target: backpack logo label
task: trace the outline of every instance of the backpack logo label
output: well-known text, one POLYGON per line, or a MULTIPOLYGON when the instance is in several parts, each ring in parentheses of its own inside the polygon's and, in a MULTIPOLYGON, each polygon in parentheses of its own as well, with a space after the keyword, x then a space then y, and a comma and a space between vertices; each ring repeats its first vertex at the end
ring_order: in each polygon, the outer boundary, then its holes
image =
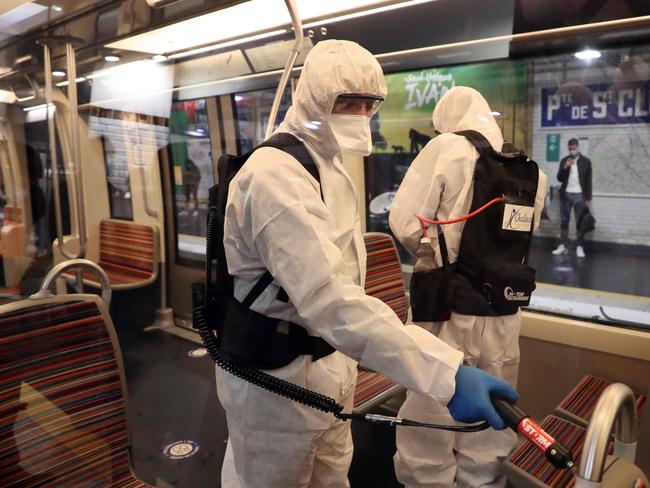
POLYGON ((506 204, 504 210, 502 229, 514 231, 530 232, 534 213, 534 207, 509 204, 506 204))
POLYGON ((506 300, 511 301, 528 301, 531 297, 523 292, 514 291, 510 286, 504 288, 504 296, 506 300))

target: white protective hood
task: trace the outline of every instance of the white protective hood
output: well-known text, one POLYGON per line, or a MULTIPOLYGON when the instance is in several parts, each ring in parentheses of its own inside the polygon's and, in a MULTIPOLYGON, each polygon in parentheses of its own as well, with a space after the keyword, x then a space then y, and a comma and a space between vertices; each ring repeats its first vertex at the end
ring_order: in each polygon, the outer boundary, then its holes
POLYGON ((293 133, 305 142, 321 156, 330 157, 339 152, 338 145, 329 126, 328 119, 337 96, 347 93, 363 93, 386 98, 387 88, 381 67, 372 54, 355 42, 342 40, 328 40, 317 43, 307 57, 293 99, 293 103, 286 116, 284 121, 278 130, 293 133))
POLYGON ((479 92, 472 88, 460 86, 451 89, 443 96, 435 108, 432 117, 434 128, 441 133, 446 133, 472 129, 479 132, 487 138, 495 150, 500 151, 503 144, 503 137, 487 102, 479 92))

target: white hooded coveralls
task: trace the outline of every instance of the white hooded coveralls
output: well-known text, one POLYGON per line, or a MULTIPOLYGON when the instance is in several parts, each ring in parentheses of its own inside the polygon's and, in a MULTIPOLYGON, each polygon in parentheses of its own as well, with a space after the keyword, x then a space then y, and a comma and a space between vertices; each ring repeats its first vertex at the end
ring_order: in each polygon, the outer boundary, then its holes
MULTIPOLYGON (((394 198, 389 218, 390 229, 411 254, 415 255, 422 233, 416 214, 432 219, 448 220, 469 214, 473 193, 473 173, 479 154, 467 139, 451 132, 472 129, 486 137, 494 149, 502 150, 503 137, 487 103, 477 90, 465 87, 454 87, 444 95, 433 111, 433 125, 440 135, 428 143, 412 163, 394 198)), ((471 488, 505 486, 505 479, 501 473, 501 464, 516 442, 516 435, 510 430, 496 431, 492 429, 474 434, 456 434, 439 430, 397 428, 397 452, 394 459, 397 478, 408 487, 448 488, 453 486, 471 488)), ((453 313, 448 322, 421 325, 464 354, 466 363, 475 366, 516 386, 519 361, 519 346, 520 314, 497 317, 477 317, 453 313)), ((444 405, 410 390, 398 416, 439 424, 450 424, 454 421, 444 405)), ((450 263, 457 259, 464 222, 443 226, 450 263)), ((546 176, 540 171, 535 204, 535 225, 539 221, 546 191, 546 176)), ((436 265, 442 266, 436 228, 430 227, 428 232, 436 252, 436 265)))
MULTIPOLYGON (((269 373, 333 398, 351 411, 357 372, 357 361, 430 399, 446 405, 455 391, 455 376, 463 355, 418 326, 404 326, 387 304, 366 295, 362 286, 365 278, 366 256, 353 183, 342 166, 338 147, 327 121, 337 95, 348 92, 386 96, 386 85, 380 66, 371 54, 354 42, 329 40, 318 43, 308 55, 290 109, 278 131, 291 133, 303 141, 318 167, 324 202, 317 181, 291 156, 274 148, 262 148, 254 153, 230 184, 226 213, 224 245, 230 273, 235 277, 235 295, 241 302, 267 268, 276 280, 250 307, 259 313, 297 323, 334 346, 338 351, 315 362, 308 356, 300 356, 287 366, 269 373), (276 299, 280 286, 289 294, 289 304, 276 299)), ((348 487, 347 473, 352 457, 350 423, 259 388, 216 368, 217 392, 228 417, 229 439, 222 472, 223 487, 348 487)))

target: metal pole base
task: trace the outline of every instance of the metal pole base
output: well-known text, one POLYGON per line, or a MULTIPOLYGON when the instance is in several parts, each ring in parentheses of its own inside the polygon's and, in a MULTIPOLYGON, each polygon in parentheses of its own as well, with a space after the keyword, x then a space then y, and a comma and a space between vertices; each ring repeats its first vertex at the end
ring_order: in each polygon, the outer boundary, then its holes
POLYGON ((156 310, 156 317, 154 323, 144 328, 144 332, 145 331, 160 329, 168 329, 174 327, 174 314, 172 308, 167 307, 165 308, 161 308, 156 310))

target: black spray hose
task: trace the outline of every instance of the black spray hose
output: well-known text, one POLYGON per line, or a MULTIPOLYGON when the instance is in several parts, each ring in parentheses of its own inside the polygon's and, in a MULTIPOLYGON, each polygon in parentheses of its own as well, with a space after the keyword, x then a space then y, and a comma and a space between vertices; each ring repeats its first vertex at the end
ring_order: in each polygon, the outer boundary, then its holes
POLYGON ((208 325, 205 313, 209 301, 208 292, 210 284, 209 280, 212 272, 211 267, 213 258, 211 249, 213 230, 217 208, 211 205, 208 212, 208 219, 206 235, 206 280, 204 284, 205 295, 203 306, 195 308, 193 317, 203 342, 210 355, 218 366, 227 372, 258 387, 305 405, 327 413, 331 413, 337 418, 344 420, 358 420, 376 424, 380 424, 392 426, 407 426, 445 430, 455 432, 475 432, 488 429, 490 425, 486 422, 464 426, 431 424, 418 422, 413 420, 373 414, 351 413, 343 413, 344 406, 329 397, 275 377, 259 370, 239 365, 228 360, 220 352, 217 339, 208 325))
POLYGON ((203 311, 195 311, 195 318, 198 322, 199 333, 209 353, 217 365, 225 371, 258 387, 324 412, 331 413, 338 417, 344 407, 333 399, 326 396, 275 377, 259 370, 238 365, 224 358, 220 353, 215 335, 208 327, 204 316, 203 311))

